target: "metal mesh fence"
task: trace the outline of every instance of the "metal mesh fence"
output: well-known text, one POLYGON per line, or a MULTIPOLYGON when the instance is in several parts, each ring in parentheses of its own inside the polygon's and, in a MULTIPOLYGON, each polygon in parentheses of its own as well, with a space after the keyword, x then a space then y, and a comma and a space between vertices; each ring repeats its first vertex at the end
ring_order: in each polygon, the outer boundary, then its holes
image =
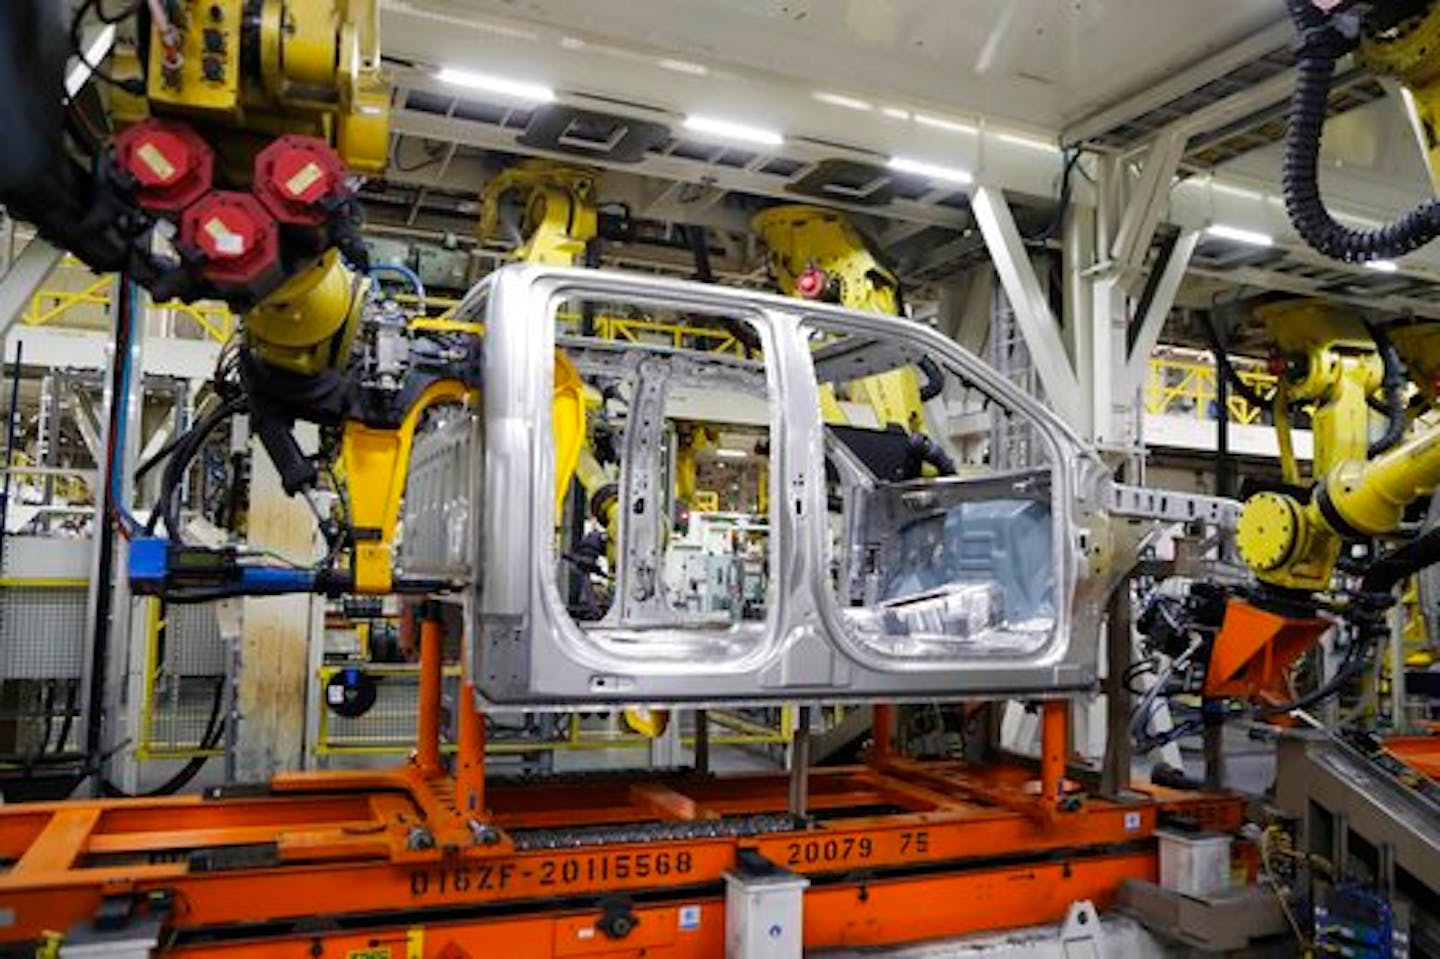
MULTIPOLYGON (((331 667, 323 669, 320 676, 321 695, 316 697, 316 708, 321 710, 320 733, 316 752, 402 752, 413 747, 416 739, 419 683, 417 669, 404 667, 371 667, 365 672, 376 681, 376 703, 361 716, 351 718, 338 715, 325 705, 324 688, 330 677, 341 670, 331 667)), ((441 709, 450 709, 458 684, 454 677, 446 677, 441 709)), ((442 716, 441 729, 448 729, 451 725, 446 717, 442 716)))
POLYGON ((142 734, 136 755, 141 758, 166 758, 193 755, 198 751, 215 709, 222 708, 226 645, 219 628, 214 605, 204 604, 161 607, 153 599, 147 622, 145 702, 141 706, 142 734))
POLYGON ((83 583, 77 586, 45 586, 13 585, 0 587, 0 680, 28 679, 33 680, 72 679, 81 676, 85 643, 87 588, 83 583))

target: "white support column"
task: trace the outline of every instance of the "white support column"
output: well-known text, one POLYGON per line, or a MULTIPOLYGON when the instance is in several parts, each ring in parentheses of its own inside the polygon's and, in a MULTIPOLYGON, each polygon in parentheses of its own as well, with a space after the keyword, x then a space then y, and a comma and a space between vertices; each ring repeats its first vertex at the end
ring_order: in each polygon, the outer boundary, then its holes
POLYGON ((1163 271, 1156 280, 1151 310, 1142 322, 1143 347, 1138 354, 1139 373, 1133 373, 1135 356, 1126 351, 1133 294, 1144 284, 1144 266, 1186 139, 1179 129, 1165 132, 1151 147, 1144 167, 1127 200, 1122 202, 1130 176, 1123 160, 1102 157, 1096 164, 1097 203, 1092 232, 1078 216, 1066 238, 1067 297, 1089 311, 1080 327, 1077 369, 1080 393, 1092 404, 1088 435, 1099 446, 1125 452, 1138 442, 1134 413, 1136 387, 1188 265, 1199 235, 1189 230, 1176 245, 1171 257, 1154 268, 1163 271))
MULTIPOLYGON (((312 645, 323 631, 323 611, 317 599, 307 595, 245 598, 242 602, 241 664, 237 693, 239 719, 234 760, 236 779, 241 782, 264 782, 279 771, 300 769, 304 765, 307 695, 314 683, 309 674, 312 645)), ((318 557, 316 522, 303 498, 285 495, 279 475, 256 441, 252 441, 247 540, 250 547, 266 549, 302 563, 318 557)), ((301 426, 296 431, 303 447, 313 450, 318 441, 315 428, 301 426)))
POLYGON ((35 293, 61 258, 62 251, 36 236, 31 239, 0 279, 0 341, 8 334, 11 328, 29 305, 35 293))
POLYGON ((1017 323, 1025 340, 1051 406, 1074 425, 1083 428, 1087 405, 1064 346, 1060 328, 1030 260, 1009 207, 1001 191, 992 187, 981 186, 974 189, 971 205, 1001 282, 1013 306, 1017 323))
POLYGON ((4 276, 9 270, 14 253, 16 226, 15 221, 4 208, 0 206, 0 277, 4 276))
POLYGON ((1117 396, 1115 378, 1117 371, 1123 368, 1123 351, 1127 326, 1126 299, 1119 275, 1113 273, 1105 273, 1093 279, 1091 285, 1091 346, 1089 356, 1088 383, 1084 388, 1088 395, 1092 413, 1090 437, 1100 447, 1123 445, 1125 438, 1116 414, 1117 396))
POLYGON ((1188 137, 1184 131, 1176 129, 1162 132, 1152 144, 1141 167, 1141 171, 1127 202, 1109 252, 1113 269, 1127 285, 1133 283, 1143 266, 1146 254, 1152 242, 1188 137))
POLYGON ((995 275, 989 263, 971 269, 965 278, 955 283, 943 286, 940 291, 940 330, 971 353, 982 354, 985 348, 991 322, 991 301, 995 275))
MULTIPOLYGON (((116 745, 126 740, 128 727, 125 714, 127 672, 130 668, 131 604, 128 576, 128 550, 125 538, 117 533, 112 537, 109 572, 105 573, 101 531, 110 526, 116 505, 128 510, 137 448, 135 440, 144 399, 141 354, 143 319, 132 317, 132 337, 127 356, 116 356, 113 348, 107 349, 103 375, 103 407, 96 459, 99 468, 95 491, 94 544, 88 593, 84 667, 82 672, 81 713, 86 746, 109 758, 101 764, 100 775, 119 779, 121 788, 133 789, 137 780, 132 750, 116 750, 116 745), (118 480, 112 483, 104 470, 111 457, 108 423, 114 415, 124 432, 123 440, 113 453, 118 480), (116 395, 113 384, 115 364, 123 359, 130 365, 125 394, 116 395), (103 643, 103 662, 98 670, 90 668, 97 658, 96 643, 103 643), (90 742, 91 723, 99 723, 99 741, 90 742)), ((112 334, 116 329, 122 298, 128 294, 118 277, 112 284, 112 334)))
POLYGON ((1155 268, 1161 271, 1154 286, 1151 299, 1127 358, 1120 388, 1125 393, 1133 392, 1142 382, 1150 356, 1154 350, 1165 322, 1174 304, 1175 298, 1200 237, 1199 231, 1187 230, 1180 234, 1167 260, 1155 268))

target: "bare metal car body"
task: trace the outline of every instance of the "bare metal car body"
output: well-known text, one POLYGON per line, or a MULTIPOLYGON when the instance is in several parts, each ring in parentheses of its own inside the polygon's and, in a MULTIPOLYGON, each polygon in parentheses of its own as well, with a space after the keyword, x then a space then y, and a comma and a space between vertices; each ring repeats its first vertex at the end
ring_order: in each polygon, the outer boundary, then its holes
POLYGON ((492 704, 543 708, 576 704, 904 700, 1089 692, 1097 683, 1097 642, 1106 601, 1153 522, 1119 517, 1116 510, 1175 518, 1224 507, 1179 498, 1157 509, 1155 499, 1113 484, 1104 463, 1056 414, 955 343, 919 323, 750 291, 640 275, 515 265, 495 272, 467 295, 456 318, 484 324, 484 390, 480 407, 417 438, 408 485, 401 561, 407 573, 450 576, 465 582, 466 654, 477 689, 492 704), (762 394, 768 410, 767 600, 751 618, 720 623, 673 608, 654 587, 664 540, 664 417, 654 404, 681 390, 739 397, 762 394), (1029 429, 1040 463, 1024 469, 979 469, 922 481, 887 482, 868 472, 821 418, 821 385, 915 362, 925 356, 1029 429), (620 530, 613 603, 603 618, 580 623, 566 607, 557 552, 556 459, 550 417, 557 347, 587 376, 631 376, 619 477, 620 530), (762 361, 649 345, 557 336, 557 311, 581 301, 684 314, 742 318, 758 336, 762 361))

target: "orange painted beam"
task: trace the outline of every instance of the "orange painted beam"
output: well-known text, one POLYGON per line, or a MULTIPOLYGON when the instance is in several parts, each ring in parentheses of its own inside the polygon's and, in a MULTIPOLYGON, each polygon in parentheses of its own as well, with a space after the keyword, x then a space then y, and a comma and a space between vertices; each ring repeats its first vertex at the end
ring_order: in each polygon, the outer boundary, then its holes
POLYGON ((1041 771, 1040 794, 1042 803, 1052 806, 1064 798, 1064 782, 1068 759, 1069 739, 1069 703, 1065 700, 1047 700, 1042 703, 1041 757, 1041 771))
POLYGON ((440 750, 440 718, 443 678, 442 646, 443 626, 437 612, 423 604, 418 613, 420 617, 420 645, 416 764, 425 775, 435 775, 441 771, 440 750))
POLYGON ((1155 879, 1158 868, 1154 854, 1135 855, 1040 864, 851 886, 825 887, 807 891, 804 902, 804 944, 806 949, 893 945, 959 935, 1059 922, 1073 901, 1089 898, 1101 910, 1112 905, 1119 886, 1126 878, 1155 879))
MULTIPOLYGON (((1005 929, 1059 923, 1072 901, 1087 898, 1103 909, 1113 903, 1116 888, 1127 878, 1154 879, 1157 869, 1154 855, 1139 854, 812 887, 803 896, 803 937, 806 950, 846 947, 875 948, 1005 929)), ((716 959, 724 955, 725 900, 710 896, 634 909, 635 929, 624 939, 608 939, 598 927, 599 910, 543 911, 527 915, 435 923, 418 922, 360 931, 320 931, 256 941, 199 944, 176 950, 184 959, 258 959, 287 954, 364 955, 388 948, 391 956, 417 955, 423 959, 447 957, 523 956, 527 959, 635 959, 716 959)))
POLYGON ((87 847, 92 830, 99 821, 102 811, 94 807, 82 805, 63 809, 55 814, 11 869, 6 878, 13 880, 25 880, 28 875, 62 872, 71 868, 87 847))
POLYGON ((870 758, 872 762, 883 762, 892 756, 896 722, 894 706, 889 704, 877 704, 872 707, 872 743, 870 758))
POLYGON ((694 799, 660 783, 651 782, 632 785, 630 789, 630 796, 637 803, 651 810, 652 814, 668 819, 683 821, 693 821, 699 817, 697 805, 694 799))

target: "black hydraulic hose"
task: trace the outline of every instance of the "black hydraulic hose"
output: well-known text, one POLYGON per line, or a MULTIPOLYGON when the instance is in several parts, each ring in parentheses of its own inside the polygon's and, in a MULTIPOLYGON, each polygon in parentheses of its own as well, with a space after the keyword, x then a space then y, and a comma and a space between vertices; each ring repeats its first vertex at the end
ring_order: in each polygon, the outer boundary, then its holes
POLYGON ((116 304, 114 350, 110 381, 111 398, 106 426, 106 457, 100 466, 100 480, 95 501, 107 508, 98 518, 95 531, 97 559, 94 581, 97 585, 92 613, 92 629, 89 653, 89 686, 85 709, 84 752, 99 774, 107 757, 103 750, 105 729, 105 692, 113 602, 112 580, 114 563, 116 525, 107 514, 120 506, 116 499, 115 468, 121 453, 116 447, 128 401, 126 384, 137 298, 132 288, 133 276, 123 272, 118 279, 116 304))
POLYGON ((24 340, 18 340, 16 344, 16 357, 12 370, 9 413, 6 424, 5 467, 3 485, 0 489, 0 556, 3 552, 12 488, 12 473, 14 466, 14 456, 17 438, 19 411, 18 403, 24 340))
MULTIPOLYGON (((174 794, 191 782, 207 762, 210 756, 202 754, 191 758, 171 777, 152 789, 132 794, 121 789, 106 777, 100 780, 101 794, 109 798, 152 798, 174 794)), ((216 684, 210 712, 205 730, 198 745, 199 749, 203 754, 217 747, 225 726, 221 716, 225 684, 223 679, 216 684)))
POLYGON ((74 681, 67 681, 65 709, 57 741, 57 750, 63 754, 70 737, 78 704, 79 684, 74 681))
POLYGON ((919 465, 930 464, 942 477, 956 474, 956 467, 953 460, 937 442, 924 433, 916 432, 908 435, 908 453, 914 465, 910 472, 915 476, 920 476, 919 465))
POLYGON ((139 481, 177 449, 185 439, 186 433, 181 433, 170 440, 135 469, 134 480, 139 481))
POLYGON ((1248 403, 1256 407, 1263 408, 1269 405, 1269 401, 1264 398, 1252 387, 1241 378, 1231 363, 1227 351, 1210 311, 1200 311, 1202 315, 1202 325, 1218 367, 1232 389, 1248 403))
POLYGON ((48 752, 54 728, 54 708, 57 695, 57 686, 58 680, 51 680, 46 682, 45 687, 46 691, 42 709, 44 715, 43 728, 39 753, 44 754, 48 752))
POLYGON ((1403 437, 1407 424, 1404 399, 1404 387, 1407 379, 1403 363, 1393 342, 1382 327, 1367 323, 1367 329, 1374 340, 1383 365, 1382 392, 1384 398, 1382 411, 1386 417, 1386 426, 1384 434, 1368 446, 1367 456, 1373 458, 1396 446, 1403 437))
POLYGON ((1287 211, 1298 233, 1317 251, 1334 259, 1351 262, 1397 257, 1414 250, 1440 236, 1440 200, 1421 203, 1392 223, 1375 229, 1355 229, 1338 222, 1326 207, 1319 188, 1319 156, 1323 129, 1336 61, 1355 48, 1358 23, 1353 17, 1325 15, 1309 0, 1287 0, 1287 7, 1298 34, 1297 75, 1291 101, 1282 168, 1282 185, 1287 211))
POLYGON ((1263 715, 1279 715, 1298 710, 1308 709, 1336 695, 1358 676, 1363 670, 1365 658, 1361 651, 1367 644, 1358 637, 1332 678, 1319 688, 1290 702, 1261 708, 1257 711, 1263 715))
POLYGON ((1405 544, 1377 558, 1367 569, 1362 579, 1361 590, 1364 594, 1387 595, 1399 583, 1412 574, 1440 561, 1440 525, 1429 530, 1405 544))
POLYGON ((715 279, 709 253, 708 238, 704 227, 683 225, 679 227, 680 235, 689 245, 694 261, 695 270, 694 279, 704 283, 714 283, 715 279))
POLYGON ((172 453, 163 473, 161 490, 154 510, 147 524, 147 533, 153 533, 162 514, 171 537, 179 538, 181 528, 178 488, 191 461, 209 436, 218 426, 232 415, 244 409, 244 399, 234 398, 223 403, 204 416, 185 433, 172 453))
POLYGON ((920 398, 922 402, 927 402, 938 397, 943 393, 945 378, 943 370, 931 357, 925 356, 920 359, 916 365, 925 377, 925 381, 920 388, 920 398))
POLYGON ((1387 633, 1385 611, 1393 601, 1392 590, 1407 577, 1440 561, 1440 527, 1435 527, 1413 540, 1377 558, 1366 571, 1349 618, 1356 625, 1358 634, 1334 675, 1328 682, 1310 693, 1291 702, 1263 708, 1260 712, 1267 715, 1281 714, 1300 709, 1306 709, 1335 695, 1360 675, 1364 668, 1367 655, 1387 633))

